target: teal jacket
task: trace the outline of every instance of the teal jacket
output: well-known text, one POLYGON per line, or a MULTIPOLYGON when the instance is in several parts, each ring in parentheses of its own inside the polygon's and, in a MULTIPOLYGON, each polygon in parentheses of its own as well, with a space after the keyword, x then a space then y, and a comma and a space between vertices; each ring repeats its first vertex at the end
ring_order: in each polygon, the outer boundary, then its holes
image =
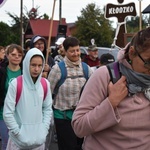
MULTIPOLYGON (((30 149, 35 148, 39 146, 45 142, 48 132, 52 115, 52 100, 50 88, 48 88, 48 89, 46 97, 44 101, 43 99, 44 93, 42 85, 40 81, 41 76, 42 72, 39 76, 36 82, 37 83, 34 83, 30 75, 29 67, 31 58, 35 55, 39 55, 43 57, 43 61, 44 59, 43 54, 36 48, 34 48, 30 50, 29 51, 26 55, 23 62, 23 77, 22 90, 19 102, 18 101, 17 106, 15 106, 16 102, 16 92, 17 80, 15 79, 10 83, 7 94, 5 99, 3 115, 4 120, 9 130, 9 134, 12 141, 21 149, 30 149)), ((48 87, 50 87, 48 80, 46 80, 47 84, 48 87)))

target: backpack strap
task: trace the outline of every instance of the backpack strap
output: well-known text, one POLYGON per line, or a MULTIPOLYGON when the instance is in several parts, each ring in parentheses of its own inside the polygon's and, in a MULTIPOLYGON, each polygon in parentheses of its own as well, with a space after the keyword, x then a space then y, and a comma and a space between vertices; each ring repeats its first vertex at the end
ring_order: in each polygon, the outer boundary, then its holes
POLYGON ((88 65, 84 62, 82 62, 82 66, 84 75, 87 81, 89 77, 88 75, 89 75, 88 69, 88 65))
POLYGON ((22 76, 23 75, 17 77, 17 89, 16 98, 16 102, 15 107, 17 105, 21 95, 22 89, 22 76))
MULTIPOLYGON (((53 97, 54 100, 58 92, 60 86, 63 84, 67 77, 67 72, 64 61, 62 61, 58 63, 58 65, 61 71, 61 77, 56 86, 55 87, 53 94, 52 98, 53 97)), ((88 65, 86 63, 82 62, 82 66, 84 75, 87 81, 89 77, 88 74, 89 74, 88 71, 88 65)))
POLYGON ((61 75, 60 80, 59 80, 54 89, 52 96, 52 97, 54 100, 58 92, 60 86, 63 84, 67 77, 67 72, 64 61, 62 61, 58 63, 59 69, 60 67, 61 75))
POLYGON ((110 77, 110 81, 112 81, 114 85, 114 83, 115 83, 120 79, 121 75, 119 68, 119 62, 115 62, 111 63, 106 65, 106 66, 108 69, 110 77))
MULTIPOLYGON (((22 79, 22 75, 20 76, 18 76, 17 79, 17 89, 16 98, 16 102, 15 106, 17 106, 18 103, 21 95, 22 89, 22 81, 23 83, 22 79)), ((41 78, 40 82, 41 82, 43 88, 44 94, 43 101, 44 101, 47 95, 48 87, 47 88, 47 83, 45 79, 46 78, 41 78)))
POLYGON ((40 81, 42 85, 44 93, 43 101, 44 101, 47 95, 48 87, 47 88, 47 83, 45 79, 45 78, 42 77, 40 81))

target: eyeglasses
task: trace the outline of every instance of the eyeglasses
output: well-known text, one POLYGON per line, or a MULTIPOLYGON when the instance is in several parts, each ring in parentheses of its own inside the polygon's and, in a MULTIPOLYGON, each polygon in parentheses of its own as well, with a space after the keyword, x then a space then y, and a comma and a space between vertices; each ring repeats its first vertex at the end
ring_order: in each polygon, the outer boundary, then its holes
POLYGON ((11 53, 9 54, 13 57, 16 57, 21 58, 22 56, 22 54, 17 54, 11 53))
POLYGON ((36 43, 35 46, 40 46, 45 44, 42 42, 40 43, 36 43))
POLYGON ((135 49, 136 52, 139 58, 143 61, 144 65, 145 68, 150 69, 150 61, 148 61, 144 60, 137 50, 135 49))

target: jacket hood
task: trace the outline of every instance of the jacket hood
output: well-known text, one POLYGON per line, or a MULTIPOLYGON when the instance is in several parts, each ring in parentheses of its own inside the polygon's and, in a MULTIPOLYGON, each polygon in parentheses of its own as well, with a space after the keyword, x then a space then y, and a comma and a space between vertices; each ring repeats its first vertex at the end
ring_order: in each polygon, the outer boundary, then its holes
POLYGON ((45 61, 44 57, 42 53, 39 49, 35 48, 33 48, 29 50, 26 55, 23 61, 23 79, 25 83, 26 83, 28 87, 32 89, 37 87, 40 83, 40 79, 42 75, 42 72, 44 67, 45 61), (40 75, 39 75, 37 80, 36 83, 34 83, 30 74, 30 62, 33 56, 34 56, 37 55, 42 56, 43 60, 43 67, 41 72, 40 75))
POLYGON ((34 43, 37 41, 41 39, 42 41, 43 39, 44 45, 44 49, 43 54, 45 59, 46 57, 46 49, 47 47, 45 38, 39 35, 34 35, 36 36, 33 36, 30 42, 30 48, 34 48, 34 43))

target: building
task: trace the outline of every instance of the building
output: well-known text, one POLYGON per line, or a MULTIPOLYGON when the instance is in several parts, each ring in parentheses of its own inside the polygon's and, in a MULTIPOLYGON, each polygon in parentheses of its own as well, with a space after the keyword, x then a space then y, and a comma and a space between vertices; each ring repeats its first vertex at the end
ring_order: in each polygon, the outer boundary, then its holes
MULTIPOLYGON (((43 36, 48 42, 50 31, 50 27, 52 22, 51 20, 41 19, 30 19, 25 31, 24 38, 24 40, 31 39, 34 35, 38 35, 43 36)), ((55 43, 56 39, 60 37, 64 37, 71 36, 72 32, 73 32, 72 29, 74 30, 73 25, 74 24, 75 27, 75 24, 73 23, 70 24, 72 24, 71 28, 70 26, 71 25, 66 23, 66 19, 64 18, 62 18, 61 22, 61 26, 59 23, 60 23, 59 20, 53 20, 52 30, 51 35, 51 45, 55 45, 55 43)))

